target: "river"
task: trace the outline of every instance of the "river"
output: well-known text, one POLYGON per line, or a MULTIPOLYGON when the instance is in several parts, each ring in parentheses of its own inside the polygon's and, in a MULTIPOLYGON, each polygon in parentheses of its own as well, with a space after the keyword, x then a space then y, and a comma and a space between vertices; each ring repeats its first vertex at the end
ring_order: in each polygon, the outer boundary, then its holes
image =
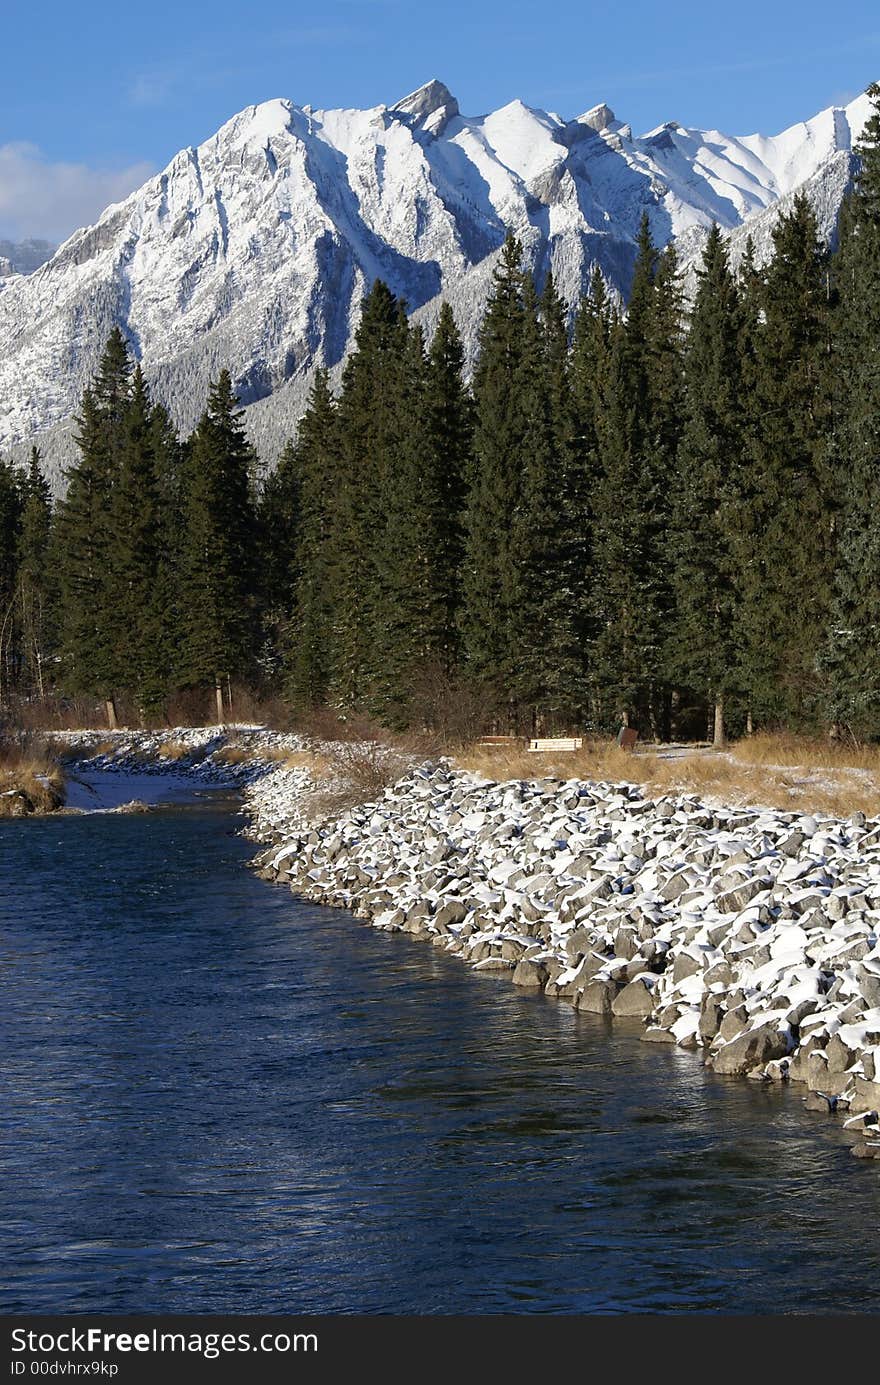
POLYGON ((804 1114, 800 1093, 712 1076, 692 1053, 639 1043, 635 1033, 476 972, 418 941, 371 931, 345 913, 305 903, 251 875, 233 803, 211 801, 142 815, 95 814, 0 823, 0 1312, 452 1313, 467 1312, 852 1312, 880 1310, 880 1181, 876 1167, 852 1159, 849 1139, 835 1122, 804 1114))

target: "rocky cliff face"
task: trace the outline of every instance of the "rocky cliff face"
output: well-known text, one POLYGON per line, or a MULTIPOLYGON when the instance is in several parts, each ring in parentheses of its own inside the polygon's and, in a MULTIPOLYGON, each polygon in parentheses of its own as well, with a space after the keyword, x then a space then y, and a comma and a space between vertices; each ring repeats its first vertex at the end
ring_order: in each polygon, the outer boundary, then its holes
POLYGON ((639 219, 647 210, 657 243, 679 240, 685 258, 695 256, 713 220, 731 233, 737 248, 747 226, 766 251, 777 207, 806 185, 829 236, 852 169, 851 150, 869 112, 867 97, 770 138, 685 129, 673 121, 639 139, 602 104, 571 121, 515 102, 484 117, 465 117, 445 85, 434 80, 402 101, 370 110, 317 111, 279 99, 246 109, 201 146, 182 150, 161 174, 71 238, 46 262, 25 276, 0 261, 0 447, 19 451, 36 438, 56 470, 69 452, 70 418, 112 324, 120 324, 159 395, 170 403, 181 428, 192 427, 211 377, 228 366, 248 411, 254 438, 268 460, 294 425, 316 362, 338 367, 345 355, 365 288, 379 275, 431 325, 441 296, 451 299, 468 343, 473 346, 494 259, 508 229, 516 231, 539 274, 551 266, 564 296, 575 303, 595 263, 624 295, 631 277, 639 219))

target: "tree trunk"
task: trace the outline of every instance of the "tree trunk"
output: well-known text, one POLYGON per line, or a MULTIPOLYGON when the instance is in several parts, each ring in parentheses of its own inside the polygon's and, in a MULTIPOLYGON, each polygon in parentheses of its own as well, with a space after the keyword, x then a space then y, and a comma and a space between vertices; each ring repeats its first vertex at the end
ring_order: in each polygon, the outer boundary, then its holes
POLYGON ((224 723, 224 712, 223 693, 221 679, 217 674, 215 686, 217 721, 220 726, 224 723))
POLYGON ((727 745, 724 721, 724 704, 723 699, 720 695, 716 697, 714 709, 714 721, 713 744, 714 748, 718 749, 722 749, 727 745))
POLYGON ((750 707, 747 713, 746 730, 747 736, 752 736, 754 729, 751 709, 750 707))
POLYGON ((674 688, 671 693, 670 702, 670 739, 675 742, 678 738, 679 730, 679 720, 681 704, 681 693, 678 688, 674 688))
POLYGON ((118 729, 118 722, 115 701, 112 697, 105 700, 105 706, 109 730, 114 731, 118 729))

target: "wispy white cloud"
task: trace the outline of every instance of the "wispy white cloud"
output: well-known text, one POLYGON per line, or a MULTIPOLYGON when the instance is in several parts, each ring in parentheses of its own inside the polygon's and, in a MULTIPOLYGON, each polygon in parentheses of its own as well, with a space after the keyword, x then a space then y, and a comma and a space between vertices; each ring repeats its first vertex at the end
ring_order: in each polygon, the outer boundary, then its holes
POLYGON ((176 83, 175 73, 157 72, 141 73, 135 76, 128 92, 128 99, 130 104, 137 107, 157 107, 165 105, 173 94, 176 83))
POLYGON ((16 142, 0 145, 0 235, 15 240, 34 236, 56 241, 63 240, 79 227, 94 222, 109 203, 121 200, 142 183, 155 171, 150 164, 139 162, 120 169, 99 169, 80 163, 50 161, 33 143, 16 142))

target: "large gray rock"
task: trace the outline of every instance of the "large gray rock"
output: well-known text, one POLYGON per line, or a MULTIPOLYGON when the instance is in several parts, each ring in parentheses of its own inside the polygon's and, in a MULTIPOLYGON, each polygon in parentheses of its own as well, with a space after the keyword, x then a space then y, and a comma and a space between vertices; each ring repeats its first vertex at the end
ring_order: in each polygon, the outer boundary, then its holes
POLYGON ((858 984, 860 992, 870 1008, 880 1007, 880 963, 874 963, 862 961, 857 968, 858 984))
POLYGON ((716 906, 721 913, 737 913, 744 909, 758 894, 767 889, 772 882, 766 878, 751 878, 717 896, 716 901, 716 906))
POLYGON ((853 1082, 854 1093, 851 1103, 850 1109, 853 1114, 862 1114, 866 1112, 875 1112, 880 1113, 880 1082, 857 1077, 853 1082))
POLYGON ((651 989, 645 976, 638 976, 624 987, 615 998, 612 1004, 612 1013, 617 1016, 648 1017, 653 1013, 653 1001, 651 989))
POLYGON ((581 993, 577 1003, 577 1008, 586 1012, 604 1015, 611 1015, 613 1000, 617 993, 617 988, 613 982, 598 978, 594 978, 587 985, 581 993))
POLYGON ((438 908, 434 918, 434 923, 439 928, 447 928, 451 925, 462 923, 469 912, 468 907, 463 900, 453 899, 448 899, 438 908))
POLYGON ((702 1004, 698 1031, 702 1040, 707 1043, 713 1039, 718 1032, 725 1014, 724 1005, 716 995, 710 993, 705 996, 702 1004))
POLYGON ((521 959, 516 965, 512 975, 513 984, 525 988, 542 989, 546 983, 548 976, 547 968, 541 963, 526 959, 521 959))
POLYGON ((763 1066, 770 1061, 785 1056, 789 1050, 789 1036, 781 1031, 774 1021, 748 1030, 719 1049, 712 1058, 712 1067, 716 1073, 728 1075, 741 1075, 763 1066))

